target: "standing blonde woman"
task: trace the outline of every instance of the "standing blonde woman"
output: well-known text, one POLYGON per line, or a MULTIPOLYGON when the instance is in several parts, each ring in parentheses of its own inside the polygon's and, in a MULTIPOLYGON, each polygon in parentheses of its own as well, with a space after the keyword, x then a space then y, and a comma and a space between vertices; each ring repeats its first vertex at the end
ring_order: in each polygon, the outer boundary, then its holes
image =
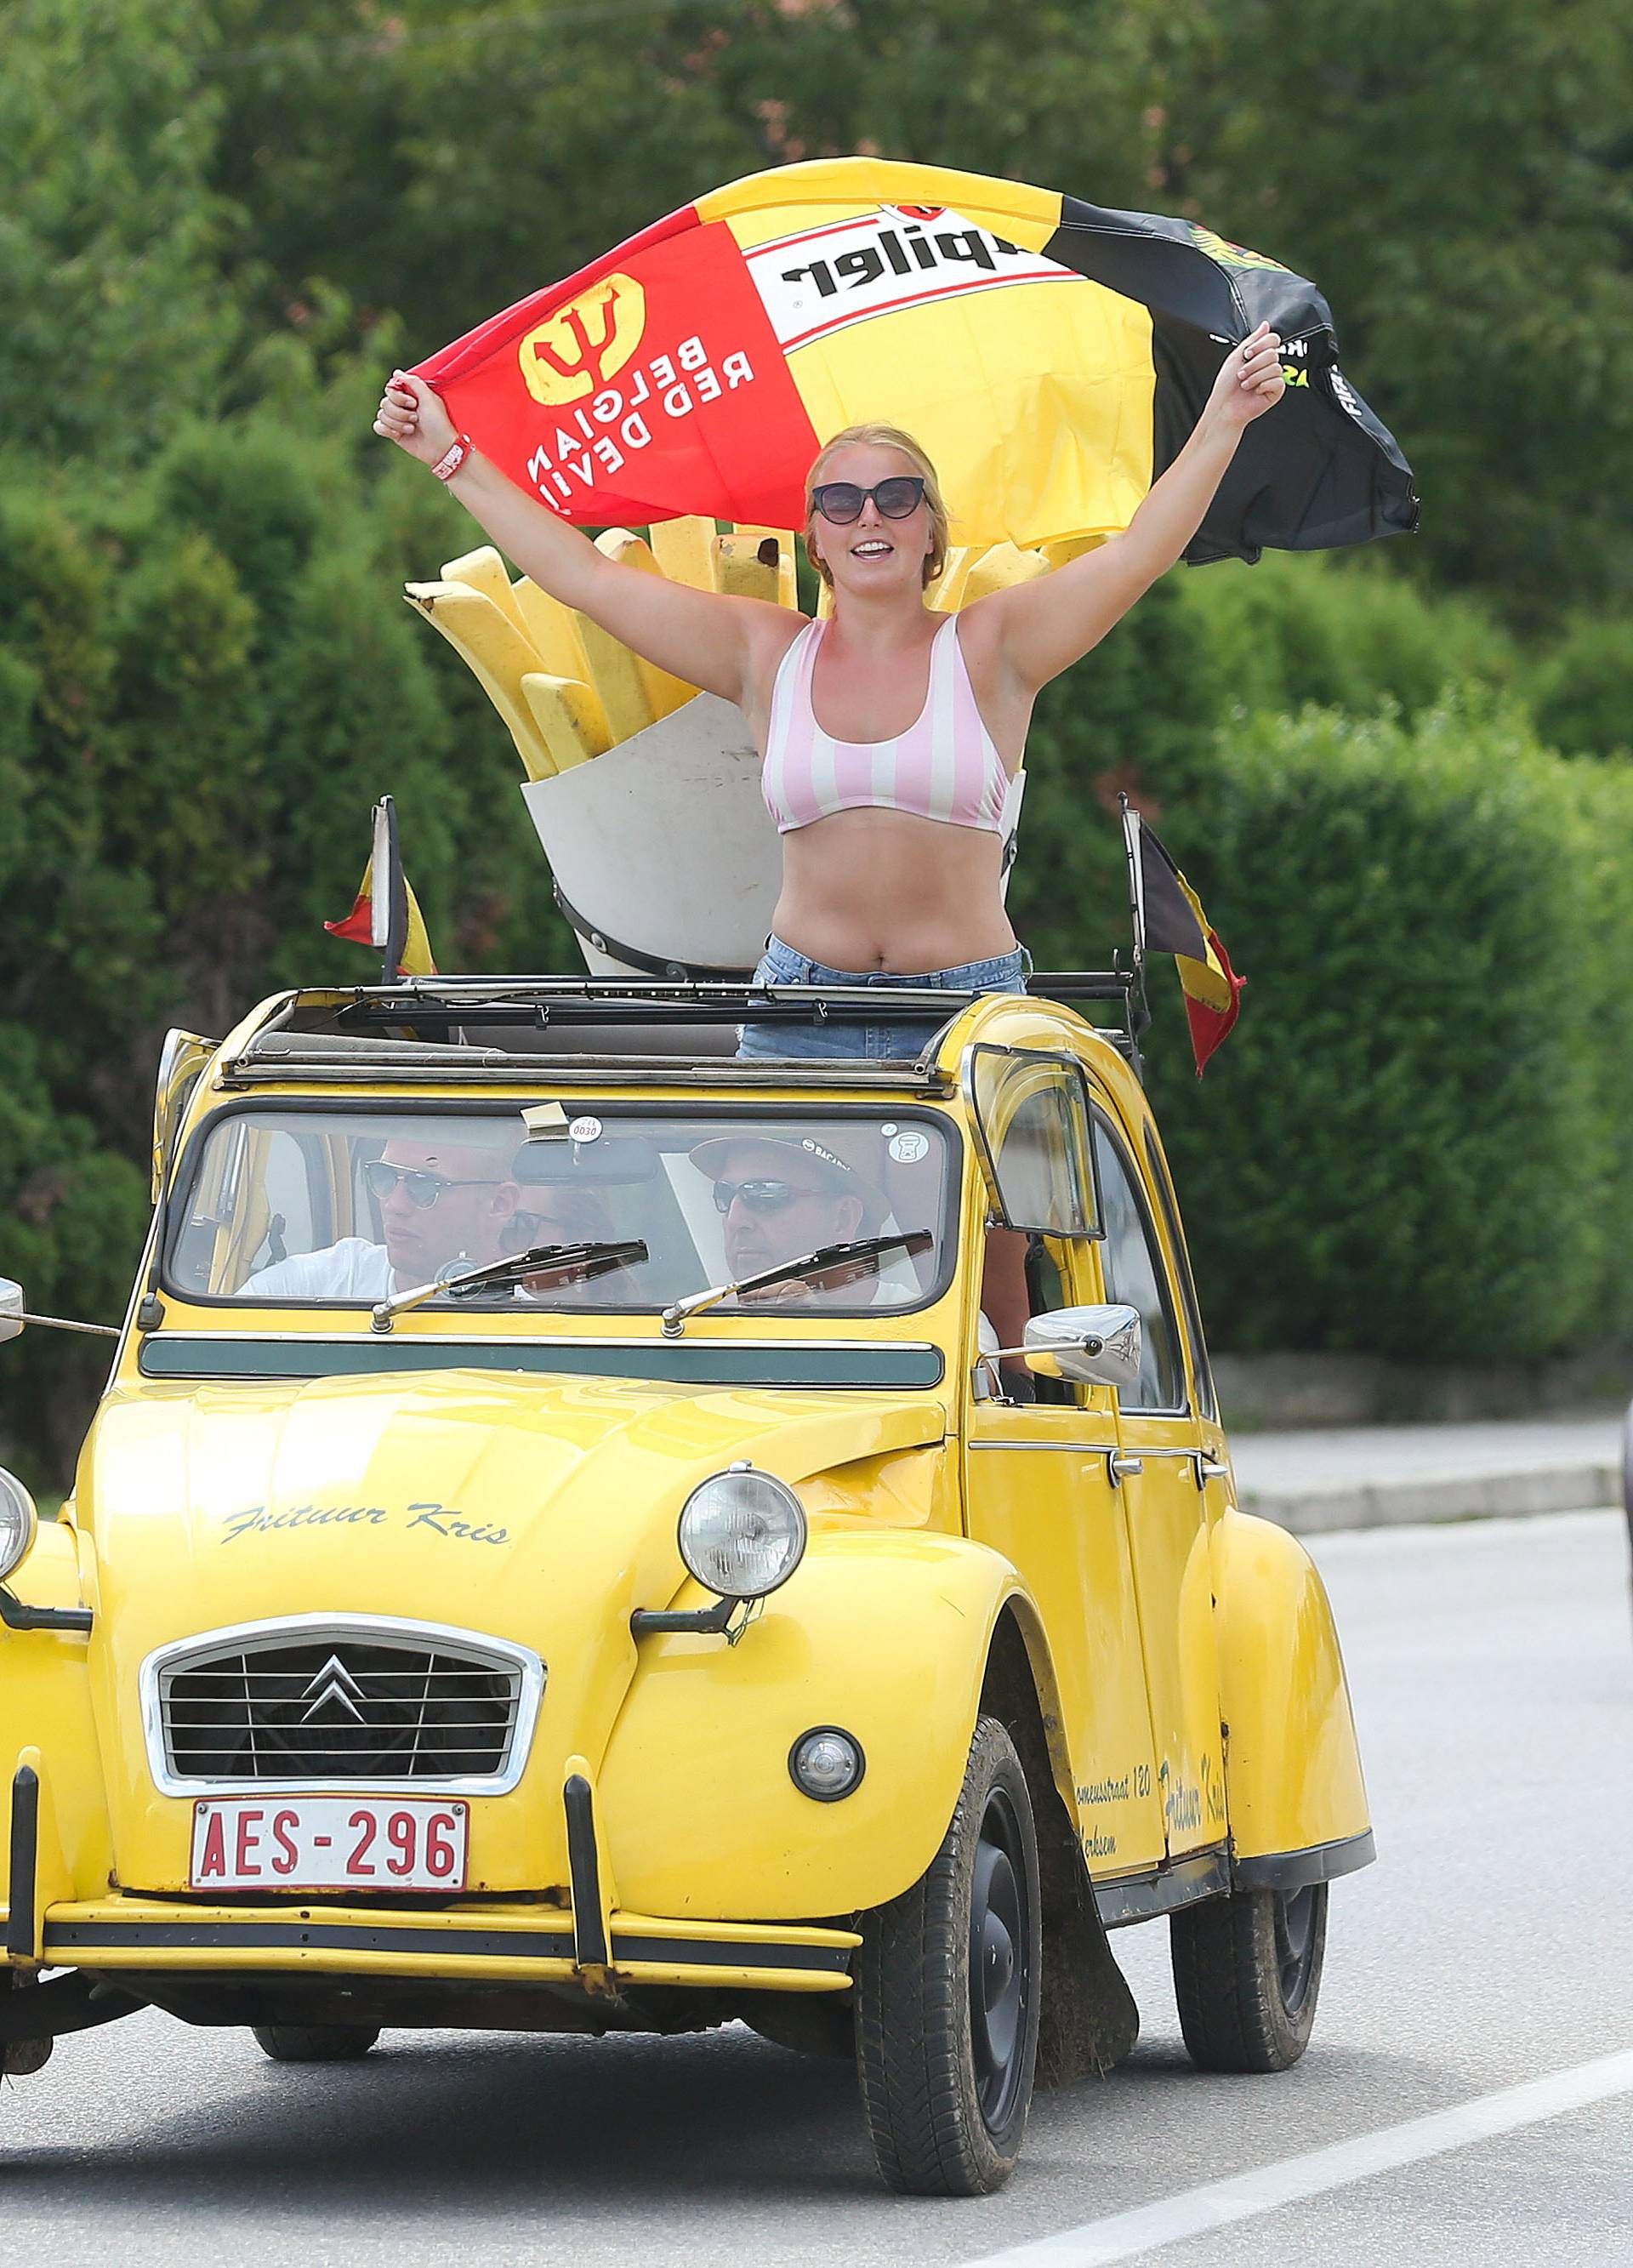
MULTIPOLYGON (((1119 535, 1047 577, 979 599, 954 616, 931 611, 923 595, 945 556, 948 520, 931 464, 908 435, 881 426, 853 426, 826 445, 807 476, 806 546, 834 599, 831 619, 806 625, 776 604, 701 592, 622 565, 516 486, 456 431, 440 399, 424 381, 397 372, 382 397, 374 429, 435 470, 519 570, 659 667, 740 706, 764 755, 766 798, 783 838, 783 882, 761 978, 775 982, 1024 990, 1027 964, 1005 914, 1001 891, 1004 794, 1019 765, 1039 688, 1088 653, 1151 585, 1176 563, 1197 530, 1247 423, 1274 406, 1284 389, 1277 336, 1264 324, 1225 361, 1195 431, 1119 535)), ((745 1033, 746 1053, 898 1053, 900 1033, 859 1025, 745 1033)), ((987 1302, 1004 1344, 1017 1344, 1026 1308, 1019 1259, 1012 1251, 987 1302)))
MULTIPOLYGON (((923 595, 945 552, 948 519, 929 460, 908 436, 879 427, 854 427, 828 443, 808 475, 807 545, 834 597, 831 620, 807 626, 776 604, 702 592, 615 563, 459 438, 441 400, 425 382, 398 372, 383 395, 374 429, 444 475, 453 493, 523 573, 663 669, 739 705, 766 756, 766 792, 783 838, 783 873, 770 952, 778 978, 956 983, 1021 984, 1019 950, 1000 898, 1003 792, 1020 762, 1033 703, 1041 687, 1082 659, 1181 554, 1199 526, 1246 427, 1284 392, 1276 336, 1263 326, 1225 362, 1195 431, 1118 536, 1048 576, 980 599, 953 617, 931 610, 923 595)), ((832 1029, 820 1036, 825 1052, 846 1042, 832 1029)))

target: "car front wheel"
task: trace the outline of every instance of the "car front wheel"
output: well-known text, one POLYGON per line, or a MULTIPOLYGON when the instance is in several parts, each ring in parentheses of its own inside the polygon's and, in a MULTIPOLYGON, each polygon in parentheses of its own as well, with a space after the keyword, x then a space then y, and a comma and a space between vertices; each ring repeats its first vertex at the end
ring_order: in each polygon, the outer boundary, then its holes
POLYGON ((253 2036, 267 2056, 276 2061, 288 2063, 328 2063, 357 2060, 367 2055, 379 2038, 379 2027, 344 2023, 319 2025, 258 2025, 252 2027, 253 2036))
POLYGON ((1181 1910, 1170 1918, 1172 1961, 1181 2029, 1191 2060, 1204 2070, 1260 2073, 1285 2071, 1303 2054, 1313 2028, 1324 1954, 1328 1888, 1324 1882, 1291 1890, 1244 1890, 1181 1910))
POLYGON ((944 1842, 925 1874, 903 1896, 863 1916, 856 1989, 857 2053, 863 2099, 881 2174, 892 2189, 921 2195, 975 2196, 1000 2188, 1016 2162, 1030 2105, 1038 2041, 1041 1954, 1038 1859, 1030 1793, 1013 1742, 997 1719, 978 1720, 960 1796, 944 1842))

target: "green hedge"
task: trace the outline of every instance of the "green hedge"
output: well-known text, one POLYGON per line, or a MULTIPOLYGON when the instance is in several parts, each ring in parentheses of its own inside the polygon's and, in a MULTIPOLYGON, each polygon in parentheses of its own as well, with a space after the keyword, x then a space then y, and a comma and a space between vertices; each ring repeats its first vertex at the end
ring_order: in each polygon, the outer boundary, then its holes
POLYGON ((1391 702, 1410 716, 1434 703, 1448 681, 1505 688, 1515 684, 1522 664, 1511 637, 1479 602, 1429 591, 1410 571, 1412 558, 1373 550, 1355 555, 1268 553, 1251 568, 1239 562, 1219 562, 1176 578, 1188 624, 1210 650, 1212 670, 1228 685, 1227 701, 1235 710, 1295 712, 1311 703, 1366 716, 1391 702))
POLYGON ((1536 663, 1526 688, 1542 736, 1566 754, 1633 754, 1633 624, 1623 615, 1576 617, 1546 649, 1536 663))
POLYGON ((1633 774, 1563 762, 1545 750, 1519 711, 1448 699, 1409 726, 1395 718, 1358 721, 1331 711, 1237 721, 1220 738, 1211 789, 1170 838, 1248 983, 1241 1020, 1198 1090, 1188 1064, 1176 990, 1159 964, 1151 1075, 1186 1215, 1213 1341, 1221 1347, 1365 1350, 1426 1359, 1536 1358, 1590 1345, 1633 1327, 1624 1260, 1631 1186, 1625 1131, 1633 1099, 1626 972, 1633 963, 1633 918, 1618 850, 1633 835, 1633 774))
POLYGON ((1215 740, 1222 722, 1319 704, 1364 717, 1390 711, 1410 718, 1429 710, 1450 684, 1503 690, 1517 685, 1528 666, 1506 632, 1475 601, 1423 592, 1385 556, 1268 554, 1254 567, 1233 562, 1175 571, 1153 587, 1086 659, 1041 696, 1029 741, 1027 799, 1011 909, 1040 966, 1095 966, 1126 929, 1126 880, 1115 818, 1118 790, 1126 789, 1160 832, 1191 829, 1216 772, 1215 740))

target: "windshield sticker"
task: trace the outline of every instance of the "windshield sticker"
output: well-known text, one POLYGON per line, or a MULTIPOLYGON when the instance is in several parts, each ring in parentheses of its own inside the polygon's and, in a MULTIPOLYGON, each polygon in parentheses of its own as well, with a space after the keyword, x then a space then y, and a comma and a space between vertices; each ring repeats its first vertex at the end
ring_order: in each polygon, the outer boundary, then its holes
POLYGON ((224 1544, 247 1535, 317 1527, 423 1528, 448 1540, 500 1545, 511 1541, 507 1528, 474 1521, 435 1499, 413 1502, 396 1515, 384 1506, 305 1505, 272 1512, 264 1506, 254 1506, 226 1517, 218 1542, 224 1544))
POLYGON ((527 1130, 526 1138, 529 1141, 563 1137, 568 1130, 567 1116, 563 1105, 557 1100, 523 1108, 521 1115, 527 1130))
POLYGON ((892 1159, 899 1163, 910 1164, 922 1161, 929 1152, 930 1144, 926 1135, 917 1130, 896 1132, 889 1140, 889 1153, 892 1159))
POLYGON ((599 1117, 586 1114, 574 1117, 568 1129, 571 1139, 577 1144, 590 1144, 600 1138, 603 1131, 602 1123, 599 1117))

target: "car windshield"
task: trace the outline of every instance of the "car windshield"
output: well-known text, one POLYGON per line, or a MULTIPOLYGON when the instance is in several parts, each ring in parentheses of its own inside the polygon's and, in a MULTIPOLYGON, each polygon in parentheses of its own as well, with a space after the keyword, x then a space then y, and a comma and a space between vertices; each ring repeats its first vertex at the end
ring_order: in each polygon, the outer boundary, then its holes
POLYGON ((171 1291, 185 1299, 268 1305, 367 1305, 540 1246, 646 1247, 646 1257, 602 1259, 601 1270, 432 1297, 420 1312, 658 1310, 700 1291, 761 1274, 819 1247, 928 1230, 926 1248, 893 1251, 814 1283, 794 1280, 724 1300, 711 1312, 761 1315, 901 1310, 923 1304, 941 1285, 949 1256, 956 1141, 945 1122, 928 1112, 753 1109, 680 1115, 570 1101, 490 1108, 246 1108, 221 1114, 194 1146, 185 1180, 171 1200, 164 1277, 171 1291))

